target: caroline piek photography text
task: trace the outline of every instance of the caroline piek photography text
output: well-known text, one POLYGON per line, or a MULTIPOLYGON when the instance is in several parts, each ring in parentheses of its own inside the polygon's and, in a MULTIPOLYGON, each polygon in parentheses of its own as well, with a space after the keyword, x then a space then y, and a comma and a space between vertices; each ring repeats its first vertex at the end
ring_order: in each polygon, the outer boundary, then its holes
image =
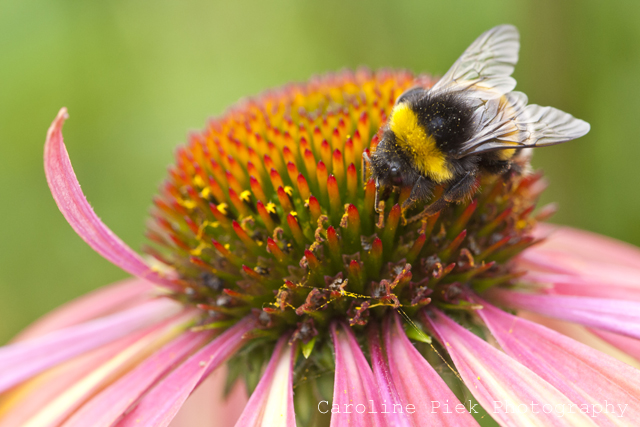
MULTIPOLYGON (((369 401, 360 403, 339 404, 324 400, 318 403, 317 408, 320 413, 363 414, 377 414, 404 413, 408 415, 429 413, 438 414, 451 414, 467 412, 477 414, 481 409, 480 405, 469 400, 463 403, 444 401, 432 401, 422 405, 379 402, 369 401)), ((583 404, 565 403, 556 404, 533 402, 519 402, 493 401, 492 406, 485 409, 489 413, 501 413, 514 414, 531 413, 536 414, 540 413, 553 414, 560 418, 569 414, 582 413, 594 418, 601 416, 607 416, 624 417, 628 404, 612 402, 605 400, 598 403, 583 404)))

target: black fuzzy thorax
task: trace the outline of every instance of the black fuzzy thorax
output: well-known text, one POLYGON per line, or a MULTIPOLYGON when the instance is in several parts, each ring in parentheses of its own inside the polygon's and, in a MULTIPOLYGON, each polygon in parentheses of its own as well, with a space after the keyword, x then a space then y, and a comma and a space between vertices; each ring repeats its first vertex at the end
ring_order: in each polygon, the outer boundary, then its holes
POLYGON ((462 144, 471 137, 475 129, 473 125, 473 110, 462 92, 449 92, 433 94, 429 91, 416 92, 408 95, 402 102, 406 102, 416 115, 419 123, 429 135, 433 137, 438 148, 446 154, 458 151, 462 144))

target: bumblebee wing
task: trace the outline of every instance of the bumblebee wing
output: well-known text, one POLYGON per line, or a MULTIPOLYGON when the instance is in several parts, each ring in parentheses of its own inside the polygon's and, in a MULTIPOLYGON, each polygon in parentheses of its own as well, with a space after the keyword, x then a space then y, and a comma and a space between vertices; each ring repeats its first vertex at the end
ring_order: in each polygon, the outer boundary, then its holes
POLYGON ((570 114, 551 107, 544 107, 533 104, 527 106, 523 114, 519 116, 516 122, 519 127, 525 129, 528 134, 528 138, 524 141, 524 145, 529 146, 546 146, 553 145, 575 139, 585 135, 590 131, 590 124, 574 117, 570 114))
POLYGON ((513 25, 502 25, 493 28, 480 35, 465 51, 449 70, 433 87, 430 91, 479 89, 485 97, 487 90, 497 96, 510 92, 516 87, 516 81, 511 76, 518 59, 519 43, 519 33, 513 25))
POLYGON ((584 136, 590 129, 590 125, 585 121, 578 119, 567 113, 552 107, 543 107, 534 104, 527 105, 527 98, 525 94, 513 91, 499 99, 489 100, 476 110, 475 119, 477 126, 474 137, 462 144, 455 157, 460 158, 470 155, 506 149, 523 148, 552 145, 564 142, 584 136))

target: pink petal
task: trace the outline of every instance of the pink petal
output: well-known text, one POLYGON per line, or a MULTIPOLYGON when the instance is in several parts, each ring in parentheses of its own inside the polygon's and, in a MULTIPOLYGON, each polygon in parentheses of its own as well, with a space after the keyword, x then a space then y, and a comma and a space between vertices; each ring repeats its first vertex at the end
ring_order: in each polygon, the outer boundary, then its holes
MULTIPOLYGON (((630 355, 594 334, 587 328, 578 324, 548 317, 527 311, 522 310, 517 312, 517 316, 546 327, 572 339, 617 359, 637 369, 640 369, 640 361, 635 359, 630 355)), ((634 339, 621 336, 617 334, 612 334, 619 337, 626 338, 630 340, 634 339)))
POLYGON ((263 426, 284 427, 296 427, 293 399, 293 366, 296 348, 287 344, 289 337, 284 335, 277 344, 270 361, 259 383, 236 424, 236 427, 259 427, 263 426))
POLYGON ((601 405, 604 398, 608 402, 614 402, 609 413, 597 415, 594 420, 598 425, 613 425, 626 424, 628 419, 640 419, 640 400, 633 396, 640 396, 640 371, 587 346, 545 327, 506 313, 487 303, 478 299, 483 308, 477 311, 500 345, 507 353, 547 381, 578 405, 601 405), (624 404, 619 409, 614 403, 624 404))
POLYGON ((620 277, 616 278, 604 278, 593 275, 577 275, 539 272, 531 271, 522 279, 528 282, 550 285, 552 286, 544 291, 555 294, 617 299, 640 301, 640 273, 631 280, 624 280, 620 277))
MULTIPOLYGON (((112 357, 97 366, 85 376, 67 388, 36 411, 21 427, 52 427, 57 426, 99 391, 127 372, 170 340, 183 332, 188 327, 192 325, 197 312, 193 311, 183 313, 148 329, 140 336, 112 357)), ((89 425, 94 425, 92 421, 89 425)))
POLYGON ((63 140, 61 131, 63 123, 68 116, 66 108, 62 108, 48 131, 44 154, 45 172, 51 192, 61 212, 78 235, 102 256, 114 264, 131 274, 158 284, 172 287, 176 286, 173 282, 152 269, 141 257, 114 234, 96 215, 83 194, 73 169, 63 140))
POLYGON ((532 249, 544 251, 552 251, 568 253, 587 262, 605 263, 640 270, 640 249, 632 245, 601 235, 568 227, 557 227, 541 223, 535 230, 536 237, 547 237, 546 241, 532 249))
POLYGON ((522 271, 537 272, 549 272, 564 275, 570 275, 584 277, 588 277, 594 280, 599 280, 605 283, 614 283, 621 286, 640 286, 639 275, 640 277, 640 271, 626 266, 613 265, 595 261, 587 261, 570 253, 564 252, 543 250, 533 247, 524 252, 516 259, 517 265, 522 271))
POLYGON ((227 367, 223 365, 212 373, 196 390, 187 400, 171 423, 169 427, 233 427, 246 405, 248 400, 243 381, 237 381, 230 394, 225 397, 224 391, 227 375, 227 367))
POLYGON ((43 335, 49 332, 81 323, 126 309, 148 300, 153 289, 153 284, 148 281, 137 279, 127 279, 117 283, 100 288, 61 306, 41 318, 19 334, 13 341, 21 341, 43 335))
POLYGON ((97 368, 149 332, 144 330, 132 334, 63 362, 24 382, 2 395, 0 406, 0 426, 22 426, 36 413, 75 384, 90 374, 97 368))
POLYGON ((398 427, 411 427, 413 424, 411 414, 407 413, 405 408, 394 383, 388 366, 385 360, 380 343, 379 332, 379 328, 372 325, 369 330, 368 339, 370 347, 370 355, 372 362, 374 376, 380 392, 382 400, 386 405, 388 414, 386 414, 387 424, 391 424, 398 427))
POLYGON ((544 242, 531 248, 524 252, 516 259, 519 267, 523 270, 531 272, 548 272, 585 277, 595 281, 618 286, 633 287, 640 287, 640 249, 615 240, 593 234, 565 228, 553 232, 549 231, 550 227, 538 227, 536 230, 539 237, 550 234, 544 242))
POLYGON ((596 335, 603 340, 620 349, 629 355, 640 361, 640 340, 620 335, 613 333, 592 328, 589 331, 596 335))
POLYGON ((501 426, 518 426, 533 425, 556 426, 584 426, 595 425, 585 415, 578 412, 572 413, 565 411, 561 418, 556 411, 559 404, 561 408, 570 408, 571 402, 559 391, 523 365, 492 346, 458 324, 439 311, 434 309, 432 318, 425 314, 424 318, 426 323, 430 324, 437 338, 447 350, 467 387, 480 403, 501 426))
POLYGON ((152 301, 125 311, 64 329, 52 332, 44 336, 27 341, 23 341, 0 348, 0 392, 5 390, 46 369, 71 358, 127 335, 137 330, 175 314, 181 307, 173 301, 163 299, 152 301))
MULTIPOLYGON (((409 417, 415 427, 430 427, 477 426, 478 424, 467 410, 456 412, 456 408, 460 408, 460 402, 440 376, 416 349, 407 337, 397 314, 387 318, 384 327, 384 340, 391 377, 404 409, 408 404, 415 406, 415 413, 409 417)), ((383 396, 387 402, 392 400, 383 396)), ((374 361, 374 373, 376 364, 374 361)))
POLYGON ((330 411, 335 407, 339 412, 332 412, 331 421, 331 427, 381 427, 388 426, 381 412, 382 408, 380 397, 373 373, 350 328, 343 325, 334 324, 330 327, 335 350, 335 376, 333 400, 333 407, 329 401, 323 406, 323 402, 319 402, 318 411, 330 411))
POLYGON ((188 397, 203 380, 238 349, 244 341, 243 335, 254 327, 253 322, 248 319, 240 322, 223 333, 188 359, 156 385, 152 390, 143 397, 135 408, 124 417, 116 426, 123 427, 131 427, 135 426, 144 427, 164 427, 168 426, 188 397))
POLYGON ((640 338, 640 302, 608 299, 597 298, 533 294, 500 289, 493 289, 487 294, 501 304, 511 308, 527 310, 548 316, 581 324, 587 326, 599 328, 631 337, 640 338))
POLYGON ((104 426, 109 427, 122 416, 131 405, 135 402, 157 381, 173 369, 187 356, 211 339, 213 334, 209 332, 186 332, 168 344, 110 386, 97 395, 74 414, 63 426, 68 427, 82 427, 90 425, 95 427, 104 426))

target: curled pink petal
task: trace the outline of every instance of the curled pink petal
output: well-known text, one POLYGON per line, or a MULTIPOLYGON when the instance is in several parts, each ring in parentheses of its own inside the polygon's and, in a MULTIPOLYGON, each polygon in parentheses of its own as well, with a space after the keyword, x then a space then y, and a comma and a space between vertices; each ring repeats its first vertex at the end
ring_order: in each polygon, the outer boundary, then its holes
POLYGON ((104 390, 98 394, 81 408, 65 423, 65 427, 83 427, 89 425, 96 427, 102 426, 107 427, 113 425, 127 410, 135 402, 157 381, 170 371, 187 356, 213 337, 211 332, 186 332, 149 357, 145 361, 104 390))
POLYGON ((330 327, 335 350, 335 376, 333 402, 319 402, 318 411, 332 411, 331 427, 383 427, 387 425, 381 411, 382 406, 376 382, 371 369, 350 328, 335 323, 330 327))
POLYGON ((203 380, 238 349, 244 341, 243 335, 254 327, 252 320, 247 319, 240 322, 223 333, 188 359, 163 379, 148 393, 139 402, 116 426, 123 427, 164 427, 168 426, 188 397, 203 380))
POLYGON ((387 424, 391 424, 398 427, 412 427, 411 407, 408 413, 397 390, 381 348, 379 334, 379 328, 372 325, 369 330, 369 334, 368 339, 370 347, 370 354, 372 362, 374 376, 378 385, 382 400, 386 405, 388 414, 386 414, 387 424))
POLYGON ((551 295, 543 295, 518 292, 502 289, 493 289, 488 294, 490 298, 510 308, 526 310, 547 316, 569 321, 592 327, 599 328, 631 337, 640 338, 640 302, 598 298, 551 295))
POLYGON ((59 307, 41 318, 19 334, 13 341, 21 341, 43 335, 49 332, 81 323, 138 305, 149 299, 153 286, 152 282, 134 278, 124 280, 98 289, 59 307))
POLYGON ((44 155, 45 173, 52 194, 61 212, 78 235, 102 256, 114 264, 133 275, 161 285, 172 287, 176 286, 173 282, 152 269, 141 257, 114 234, 96 215, 83 194, 71 164, 63 139, 61 130, 64 122, 68 116, 66 108, 62 108, 48 131, 44 155))
POLYGON ((640 371, 574 340, 545 327, 506 313, 487 303, 477 299, 484 307, 478 313, 500 345, 506 352, 555 387, 576 404, 591 407, 604 404, 604 397, 611 405, 612 409, 595 417, 594 421, 599 425, 628 425, 629 419, 640 419, 640 371))
POLYGON ((296 423, 293 402, 293 364, 295 356, 295 347, 288 345, 289 336, 283 336, 278 342, 268 365, 258 385, 253 393, 242 414, 236 423, 236 427, 259 427, 263 426, 284 427, 295 427, 296 423))
POLYGON ((467 387, 480 403, 501 426, 577 426, 582 427, 595 425, 586 415, 579 412, 569 412, 570 405, 574 404, 558 390, 526 367, 489 344, 455 322, 438 310, 433 309, 433 317, 424 314, 425 322, 430 325, 438 339, 447 350, 467 387), (558 413, 562 408, 562 416, 558 413))
POLYGON ((416 349, 404 332, 398 315, 394 314, 387 319, 383 328, 385 347, 391 376, 404 409, 410 404, 416 409, 410 419, 416 427, 457 427, 478 426, 477 422, 467 410, 460 412, 456 411, 462 404, 440 376, 416 349))
POLYGON ((41 337, 30 340, 23 341, 0 348, 0 392, 5 390, 46 369, 71 358, 127 335, 137 330, 166 318, 180 310, 182 306, 172 301, 163 299, 152 301, 125 311, 71 327, 55 331, 41 337))

